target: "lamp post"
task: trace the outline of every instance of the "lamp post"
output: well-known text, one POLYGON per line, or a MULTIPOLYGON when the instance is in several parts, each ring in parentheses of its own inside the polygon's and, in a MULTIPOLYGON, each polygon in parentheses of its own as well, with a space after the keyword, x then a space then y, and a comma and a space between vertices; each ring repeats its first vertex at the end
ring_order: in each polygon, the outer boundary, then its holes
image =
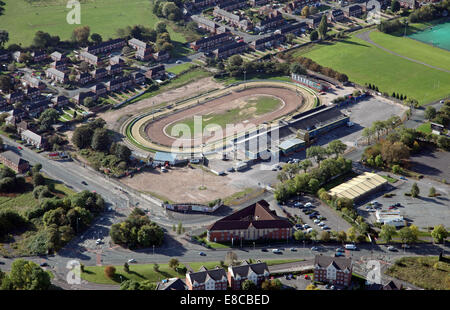
POLYGON ((243 71, 244 75, 244 89, 246 89, 246 70, 243 71))
POLYGON ((155 245, 153 245, 153 256, 155 253, 155 245))
POLYGON ((202 170, 202 187, 200 188, 204 189, 205 188, 204 185, 204 174, 205 160, 204 151, 205 143, 203 143, 201 144, 202 154, 202 167, 203 165, 202 170))

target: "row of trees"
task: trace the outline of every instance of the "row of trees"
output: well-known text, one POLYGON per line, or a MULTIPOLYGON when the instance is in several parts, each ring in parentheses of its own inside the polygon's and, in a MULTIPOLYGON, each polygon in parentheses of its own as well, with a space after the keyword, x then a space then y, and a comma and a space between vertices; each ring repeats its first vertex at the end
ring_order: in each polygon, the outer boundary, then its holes
POLYGON ((164 237, 164 233, 161 227, 160 227, 149 219, 145 212, 140 209, 135 208, 126 220, 120 223, 114 224, 111 226, 110 235, 114 243, 126 246, 132 249, 137 248, 143 248, 153 246, 159 246, 162 244, 164 237))
POLYGON ((282 175, 278 178, 283 181, 278 184, 274 194, 275 198, 280 202, 285 202, 289 197, 303 193, 307 193, 316 194, 322 184, 339 175, 349 172, 352 168, 352 164, 351 160, 347 160, 342 157, 336 158, 329 158, 322 161, 320 166, 312 169, 308 172, 302 173, 297 173, 301 170, 308 166, 306 161, 306 165, 302 163, 296 164, 288 164, 283 167, 285 170, 280 173, 282 175))
POLYGON ((302 57, 301 56, 294 59, 291 59, 292 62, 296 62, 300 64, 306 69, 316 72, 320 73, 327 76, 335 79, 341 82, 346 82, 348 81, 348 77, 346 74, 340 73, 336 71, 333 69, 327 67, 323 67, 311 59, 310 58, 302 57))
MULTIPOLYGON (((397 231, 395 227, 391 225, 383 225, 379 234, 380 238, 387 243, 391 242, 394 237, 399 237, 402 243, 413 243, 418 241, 419 237, 419 229, 414 225, 408 226, 401 229, 397 231)), ((431 233, 432 238, 433 237, 434 241, 438 243, 442 243, 449 235, 449 234, 444 225, 440 224, 435 226, 431 233)))
POLYGON ((277 62, 277 61, 251 62, 245 62, 244 64, 242 57, 239 55, 234 55, 228 59, 226 69, 230 76, 242 78, 257 74, 270 75, 287 75, 290 73, 289 64, 277 62))

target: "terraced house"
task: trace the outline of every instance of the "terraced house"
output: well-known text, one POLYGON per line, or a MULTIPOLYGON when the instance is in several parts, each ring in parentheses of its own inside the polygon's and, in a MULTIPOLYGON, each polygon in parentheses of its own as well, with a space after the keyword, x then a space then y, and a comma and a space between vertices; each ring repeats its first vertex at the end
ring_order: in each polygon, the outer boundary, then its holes
POLYGON ((38 88, 41 90, 45 89, 46 87, 45 83, 44 83, 39 79, 32 76, 28 74, 26 74, 21 78, 22 82, 26 85, 31 87, 38 88))
POLYGON ((230 11, 243 8, 247 6, 248 4, 247 0, 229 0, 218 4, 217 7, 218 7, 225 10, 230 11))
POLYGON ((54 81, 58 82, 62 84, 66 82, 67 80, 67 75, 62 71, 52 68, 48 68, 45 72, 46 73, 46 77, 51 80, 54 81))
POLYGON ((284 35, 280 34, 274 34, 272 35, 264 38, 258 39, 250 43, 250 46, 256 50, 263 50, 267 48, 271 48, 279 45, 284 42, 285 42, 286 39, 284 35))
POLYGON ((230 287, 234 290, 242 290, 242 284, 245 280, 249 280, 253 282, 257 287, 260 287, 263 281, 269 278, 270 274, 267 264, 263 262, 259 262, 251 264, 246 261, 244 261, 241 265, 237 266, 229 266, 227 276, 228 274, 228 282, 230 287))
POLYGON ((86 51, 82 51, 79 55, 79 59, 88 63, 95 66, 99 65, 99 58, 95 55, 91 53, 86 51))
POLYGON ((228 32, 224 33, 218 34, 217 35, 213 35, 209 37, 200 39, 191 43, 190 47, 196 51, 201 50, 199 49, 206 50, 210 50, 216 48, 220 45, 226 44, 232 40, 231 34, 228 32))
POLYGON ((102 43, 84 48, 82 49, 85 51, 92 54, 96 54, 108 52, 117 49, 124 47, 126 45, 126 41, 122 39, 113 39, 102 43))
POLYGON ((219 220, 214 223, 207 228, 207 237, 209 241, 219 242, 223 241, 227 242, 241 240, 276 239, 287 239, 291 237, 292 233, 292 224, 286 219, 277 216, 275 211, 270 210, 268 201, 262 200, 249 206, 219 220))
POLYGON ((234 42, 229 44, 221 46, 215 50, 213 52, 216 57, 220 59, 221 58, 225 58, 233 55, 236 54, 244 52, 248 47, 246 43, 244 42, 234 42))
POLYGON ((227 275, 224 269, 219 267, 212 269, 208 270, 206 267, 202 266, 198 272, 188 272, 186 275, 186 284, 189 290, 226 290, 228 285, 227 275))

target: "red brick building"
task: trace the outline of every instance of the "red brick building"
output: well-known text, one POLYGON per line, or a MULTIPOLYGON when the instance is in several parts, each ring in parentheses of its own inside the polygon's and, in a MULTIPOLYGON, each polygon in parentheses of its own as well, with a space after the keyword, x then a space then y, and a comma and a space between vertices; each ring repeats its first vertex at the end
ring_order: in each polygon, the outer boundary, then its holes
POLYGON ((253 282, 259 289, 263 281, 267 279, 270 275, 270 273, 266 263, 262 262, 258 262, 253 264, 249 264, 246 260, 242 265, 238 266, 228 266, 228 283, 230 287, 234 290, 242 290, 242 284, 245 280, 249 280, 253 282))
POLYGON ((219 267, 209 270, 205 267, 201 267, 198 272, 190 272, 186 274, 186 284, 189 290, 226 290, 228 285, 227 275, 224 269, 219 267))
POLYGON ((216 242, 244 240, 275 239, 286 239, 291 237, 292 233, 292 225, 288 220, 278 217, 275 211, 270 210, 268 201, 261 200, 260 201, 219 220, 208 227, 207 232, 207 240, 216 242))
POLYGON ((1 153, 0 154, 0 163, 1 163, 15 171, 17 173, 23 173, 29 169, 29 165, 28 161, 25 160, 15 153, 11 151, 6 151, 1 153))
POLYGON ((340 257, 333 257, 318 255, 316 255, 314 265, 314 274, 313 279, 314 281, 323 282, 329 283, 335 285, 349 286, 351 284, 352 270, 352 262, 350 258, 340 257))

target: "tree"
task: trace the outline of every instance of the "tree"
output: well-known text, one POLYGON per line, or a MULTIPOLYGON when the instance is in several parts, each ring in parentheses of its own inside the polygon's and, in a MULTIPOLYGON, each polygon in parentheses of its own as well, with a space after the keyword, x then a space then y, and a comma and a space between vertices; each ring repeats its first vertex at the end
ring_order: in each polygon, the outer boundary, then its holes
POLYGON ((346 236, 347 234, 347 238, 352 242, 355 242, 356 240, 356 229, 354 227, 350 227, 347 231, 346 236))
POLYGON ((396 12, 400 10, 400 4, 398 0, 392 0, 391 5, 391 11, 395 13, 396 12))
POLYGON ((300 163, 299 165, 304 171, 305 174, 309 168, 313 166, 312 162, 310 160, 306 159, 301 162, 300 163))
POLYGON ((328 155, 327 150, 320 146, 310 146, 306 151, 306 157, 309 158, 314 158, 318 164, 320 168, 320 163, 324 158, 325 160, 327 153, 328 155))
POLYGON ((318 233, 317 231, 313 229, 310 233, 309 231, 309 234, 311 238, 311 239, 316 240, 318 233))
POLYGON ((159 272, 159 267, 160 269, 159 264, 155 263, 153 266, 153 270, 156 272, 159 272))
POLYGON ((396 228, 393 226, 384 224, 381 229, 380 235, 379 235, 381 239, 385 241, 387 243, 389 243, 396 234, 396 228))
POLYGON ((319 38, 319 34, 318 34, 317 30, 313 30, 310 34, 310 41, 315 41, 319 38))
POLYGON ((34 174, 33 175, 33 186, 36 187, 41 185, 45 185, 45 179, 42 174, 38 173, 34 174))
POLYGON ((77 147, 80 149, 88 148, 91 144, 92 139, 93 131, 89 126, 81 126, 76 128, 73 134, 72 139, 72 143, 77 147))
POLYGON ((410 229, 410 227, 403 227, 403 228, 399 230, 398 234, 403 244, 404 243, 412 243, 417 241, 418 237, 414 230, 410 229))
POLYGON ((431 120, 435 118, 437 113, 435 108, 431 106, 429 106, 425 109, 424 116, 427 120, 431 120))
POLYGON ((410 191, 412 197, 415 198, 419 196, 420 192, 420 190, 416 182, 412 185, 411 191, 411 193, 410 191))
POLYGON ((90 27, 88 26, 82 26, 74 29, 72 35, 72 40, 78 43, 85 44, 87 44, 89 38, 90 32, 90 27))
POLYGON ((103 41, 103 39, 101 35, 97 33, 93 33, 91 36, 91 39, 94 43, 99 44, 103 41))
POLYGON ((324 242, 326 242, 330 241, 331 236, 329 232, 327 231, 322 231, 320 235, 320 240, 324 242))
POLYGON ((104 151, 108 149, 110 144, 110 139, 109 134, 107 129, 103 128, 96 128, 93 133, 91 145, 92 149, 99 151, 104 151))
POLYGON ((340 155, 344 153, 347 148, 347 145, 345 144, 340 140, 332 140, 328 145, 327 149, 329 154, 334 154, 336 159, 339 155, 340 155))
POLYGON ((40 163, 35 164, 32 168, 32 175, 39 173, 42 168, 42 164, 40 163))
POLYGON ((328 31, 327 16, 324 14, 322 17, 321 21, 318 27, 318 31, 320 35, 320 38, 323 39, 326 37, 326 32, 328 31))
POLYGON ((400 162, 402 159, 406 159, 409 158, 409 150, 407 146, 403 143, 398 141, 398 142, 391 143, 390 141, 385 141, 382 143, 381 150, 381 155, 383 159, 387 164, 396 163, 400 162))
POLYGON ((5 44, 9 41, 9 33, 5 30, 0 30, 0 46, 3 48, 5 44))
POLYGON ((298 231, 295 231, 293 235, 295 240, 300 241, 305 240, 305 233, 300 230, 296 230, 298 231))
POLYGON ((301 11, 301 15, 305 17, 308 17, 310 13, 308 12, 310 11, 309 6, 305 6, 301 11))
POLYGON ((116 268, 113 266, 106 266, 104 270, 104 272, 106 276, 107 277, 111 279, 113 279, 116 273, 116 268))
POLYGON ((127 273, 129 273, 130 272, 129 265, 126 261, 124 264, 123 270, 127 273))
POLYGON ((46 130, 50 129, 51 125, 55 124, 58 120, 59 116, 59 114, 55 109, 51 108, 50 109, 46 109, 44 112, 43 111, 39 117, 40 129, 45 131, 46 130))
POLYGON ((347 239, 347 235, 345 231, 341 231, 337 233, 337 237, 336 237, 338 241, 344 243, 347 239))
POLYGON ((254 282, 248 279, 246 280, 244 280, 241 285, 241 289, 247 291, 253 291, 257 290, 257 287, 254 282))
POLYGON ((241 66, 243 64, 243 60, 241 56, 239 55, 234 55, 230 57, 229 60, 230 65, 235 66, 241 66))
POLYGON ((164 21, 160 21, 156 23, 155 28, 155 29, 158 34, 167 32, 167 27, 166 23, 162 22, 164 21))
POLYGON ((435 197, 436 195, 436 191, 434 187, 431 187, 429 191, 428 197, 435 197))
POLYGON ((448 236, 448 232, 442 224, 435 226, 432 232, 431 233, 432 238, 433 236, 434 241, 438 243, 442 243, 448 236))
POLYGON ((383 160, 381 154, 378 154, 375 158, 375 165, 378 167, 382 167, 383 165, 383 160))
POLYGON ((305 75, 307 73, 305 69, 301 64, 296 62, 297 63, 293 63, 290 68, 291 73, 302 75, 305 75))
POLYGON ((50 275, 36 264, 36 263, 22 259, 16 259, 11 265, 11 271, 8 278, 10 282, 11 287, 16 290, 48 290, 51 284, 50 275))
POLYGON ((179 266, 179 262, 176 258, 172 258, 171 260, 170 258, 169 264, 168 262, 169 267, 173 269, 174 270, 179 266))

